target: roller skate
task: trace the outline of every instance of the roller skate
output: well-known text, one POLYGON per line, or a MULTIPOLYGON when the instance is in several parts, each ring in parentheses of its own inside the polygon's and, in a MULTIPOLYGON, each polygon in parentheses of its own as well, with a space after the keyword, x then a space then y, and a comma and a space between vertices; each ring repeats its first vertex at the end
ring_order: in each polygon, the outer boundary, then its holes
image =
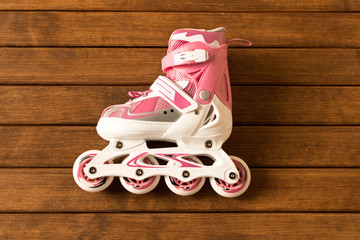
MULTIPOLYGON (((111 106, 104 110, 97 125, 97 132, 103 138, 109 141, 109 145, 101 151, 91 150, 80 155, 74 163, 73 176, 79 187, 90 192, 97 192, 103 190, 109 186, 115 176, 119 177, 123 187, 134 194, 142 194, 147 193, 154 189, 163 175, 169 189, 178 195, 187 196, 194 194, 200 190, 208 176, 212 187, 219 195, 226 197, 236 197, 245 192, 249 186, 251 178, 250 170, 244 161, 237 157, 227 155, 222 149, 222 145, 230 136, 232 129, 232 102, 231 89, 227 61, 227 50, 229 42, 225 42, 225 28, 217 28, 212 30, 182 29, 174 31, 170 38, 167 54, 162 60, 162 70, 167 74, 157 78, 147 92, 128 92, 133 99, 124 104, 111 106), (171 147, 149 147, 151 141, 160 141, 171 143, 171 147), (204 165, 201 159, 210 159, 210 164, 204 165)), ((248 46, 252 44, 248 41, 244 40, 248 46)))

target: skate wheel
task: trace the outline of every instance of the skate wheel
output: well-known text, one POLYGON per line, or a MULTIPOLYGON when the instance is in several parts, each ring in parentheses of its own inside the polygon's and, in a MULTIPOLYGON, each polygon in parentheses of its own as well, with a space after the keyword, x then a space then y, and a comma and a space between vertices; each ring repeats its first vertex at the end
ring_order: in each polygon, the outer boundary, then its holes
MULTIPOLYGON (((169 189, 176 194, 183 196, 189 196, 194 194, 198 192, 203 186, 205 182, 205 177, 193 179, 193 180, 186 182, 181 181, 177 178, 169 176, 165 176, 165 182, 169 189)), ((185 159, 196 163, 203 164, 201 160, 194 156, 190 156, 185 159)), ((171 162, 168 163, 171 164, 171 162)))
MULTIPOLYGON (((76 160, 73 167, 73 176, 75 181, 79 187, 86 191, 91 192, 98 192, 103 190, 107 188, 112 182, 114 177, 113 176, 96 178, 97 179, 91 179, 85 174, 84 169, 89 162, 101 151, 98 150, 89 150, 80 155, 76 160)), ((108 163, 112 164, 114 162, 110 161, 109 161, 105 163, 108 164, 108 163)))
POLYGON ((239 158, 235 156, 230 156, 230 157, 234 163, 240 175, 239 179, 236 183, 232 184, 230 184, 223 180, 218 178, 213 178, 215 177, 210 178, 210 182, 213 189, 221 196, 230 198, 239 196, 245 192, 249 186, 251 180, 251 176, 250 171, 247 165, 244 161, 239 158))
MULTIPOLYGON (((136 194, 143 194, 147 193, 151 191, 156 187, 159 182, 161 176, 154 176, 139 180, 138 180, 126 177, 120 177, 120 181, 124 188, 130 192, 136 194)), ((159 165, 159 164, 155 157, 151 156, 149 156, 143 159, 143 163, 154 165, 159 165)))

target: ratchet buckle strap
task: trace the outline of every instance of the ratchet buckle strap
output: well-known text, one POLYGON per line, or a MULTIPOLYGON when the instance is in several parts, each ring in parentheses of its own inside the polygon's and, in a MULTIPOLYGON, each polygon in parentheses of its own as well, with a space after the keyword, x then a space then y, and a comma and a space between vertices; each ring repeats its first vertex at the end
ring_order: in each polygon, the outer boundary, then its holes
POLYGON ((172 81, 167 78, 163 76, 159 76, 151 86, 150 89, 154 92, 159 96, 163 98, 172 105, 178 110, 183 113, 189 112, 194 110, 198 108, 198 105, 195 100, 188 95, 181 87, 172 81))
POLYGON ((192 50, 179 52, 175 51, 168 53, 162 60, 162 69, 165 73, 169 68, 176 66, 186 65, 200 63, 205 62, 209 59, 209 55, 207 51, 203 49, 194 49, 192 50))

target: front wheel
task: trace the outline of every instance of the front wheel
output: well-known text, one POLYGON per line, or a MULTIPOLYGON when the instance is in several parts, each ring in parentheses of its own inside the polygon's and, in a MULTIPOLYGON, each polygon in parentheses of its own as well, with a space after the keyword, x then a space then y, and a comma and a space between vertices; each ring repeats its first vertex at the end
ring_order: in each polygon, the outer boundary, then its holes
MULTIPOLYGON (((103 190, 107 188, 112 182, 114 177, 113 176, 105 177, 101 177, 93 179, 90 179, 84 171, 84 169, 88 163, 94 159, 96 155, 100 153, 100 151, 98 150, 89 150, 80 155, 76 160, 73 167, 73 176, 75 181, 79 187, 86 191, 91 192, 98 192, 103 190)), ((113 162, 109 160, 104 164, 112 164, 113 162)))
POLYGON ((251 175, 250 170, 246 163, 241 159, 235 156, 230 156, 230 157, 234 163, 238 171, 239 176, 239 180, 235 183, 234 184, 230 184, 223 180, 218 178, 213 178, 215 177, 210 178, 210 182, 213 189, 221 196, 231 198, 239 196, 245 192, 249 186, 251 179, 251 175))

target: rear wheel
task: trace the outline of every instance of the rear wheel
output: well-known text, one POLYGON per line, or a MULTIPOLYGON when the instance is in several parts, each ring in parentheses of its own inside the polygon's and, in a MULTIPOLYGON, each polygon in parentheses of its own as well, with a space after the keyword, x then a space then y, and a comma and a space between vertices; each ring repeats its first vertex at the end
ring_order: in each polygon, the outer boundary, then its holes
POLYGON ((239 180, 235 183, 234 184, 230 184, 223 180, 218 178, 213 178, 215 177, 210 178, 210 182, 212 187, 219 195, 230 198, 239 196, 245 192, 249 186, 251 180, 251 176, 250 171, 246 163, 241 159, 235 156, 230 156, 230 157, 234 163, 238 171, 239 176, 239 180))

